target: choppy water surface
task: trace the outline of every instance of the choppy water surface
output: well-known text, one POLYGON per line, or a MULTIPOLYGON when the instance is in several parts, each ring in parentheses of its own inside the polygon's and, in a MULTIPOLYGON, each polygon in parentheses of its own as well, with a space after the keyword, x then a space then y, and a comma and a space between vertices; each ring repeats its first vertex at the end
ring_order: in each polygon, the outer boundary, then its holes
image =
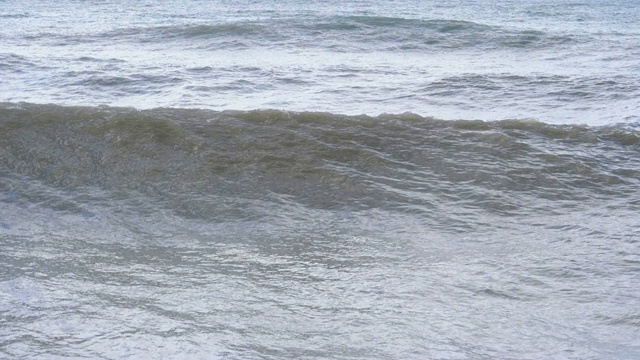
POLYGON ((639 120, 640 74, 640 5, 635 1, 580 2, 553 0, 528 2, 512 1, 266 1, 254 2, 218 1, 154 2, 140 1, 125 5, 118 1, 74 1, 44 2, 0 1, 0 74, 3 79, 0 100, 75 105, 114 105, 140 108, 169 107, 250 110, 261 108, 371 115, 410 112, 447 119, 479 119, 534 118, 545 122, 602 124, 639 120))
POLYGON ((629 126, 588 127, 523 121, 481 122, 436 120, 417 116, 348 117, 322 113, 291 113, 275 111, 231 112, 161 109, 141 112, 129 109, 68 107, 4 104, 0 112, 1 209, 0 213, 2 354, 7 357, 47 358, 84 356, 106 358, 148 357, 299 358, 460 358, 505 357, 632 358, 640 354, 638 313, 640 176, 640 132, 629 126))
POLYGON ((191 2, 0 2, 0 358, 51 359, 73 358, 306 359, 541 359, 640 359, 640 122, 639 7, 633 0, 601 4, 558 1, 420 2, 191 2))

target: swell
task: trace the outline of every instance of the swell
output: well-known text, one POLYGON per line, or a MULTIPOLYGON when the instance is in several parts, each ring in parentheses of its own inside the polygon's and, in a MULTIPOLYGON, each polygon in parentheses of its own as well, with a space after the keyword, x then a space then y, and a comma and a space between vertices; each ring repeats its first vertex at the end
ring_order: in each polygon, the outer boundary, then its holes
POLYGON ((74 45, 99 41, 153 43, 175 42, 199 48, 234 48, 284 46, 320 48, 344 51, 381 49, 394 50, 447 49, 480 48, 485 49, 526 48, 535 49, 569 45, 586 41, 584 34, 563 34, 531 29, 523 29, 448 19, 419 19, 372 16, 326 16, 316 15, 292 18, 282 17, 260 20, 201 21, 189 23, 179 22, 174 24, 112 28, 97 27, 93 30, 82 29, 78 32, 65 34, 53 33, 26 34, 23 40, 34 41, 44 41, 55 46, 74 45), (372 42, 376 45, 368 48, 372 42))
POLYGON ((386 115, 374 117, 305 112, 299 113, 271 110, 221 112, 191 109, 157 109, 140 111, 126 108, 86 107, 4 103, 0 107, 0 172, 2 176, 3 201, 37 201, 23 183, 33 180, 56 191, 77 194, 91 188, 112 192, 123 199, 142 193, 148 200, 147 206, 159 206, 188 217, 205 218, 232 216, 243 209, 266 201, 320 209, 383 209, 433 215, 446 203, 463 212, 483 211, 503 216, 519 215, 528 211, 551 212, 589 208, 593 201, 604 201, 614 205, 640 207, 640 133, 637 124, 624 124, 602 127, 571 125, 552 125, 530 120, 513 120, 490 122, 464 120, 444 121, 412 114, 386 115))

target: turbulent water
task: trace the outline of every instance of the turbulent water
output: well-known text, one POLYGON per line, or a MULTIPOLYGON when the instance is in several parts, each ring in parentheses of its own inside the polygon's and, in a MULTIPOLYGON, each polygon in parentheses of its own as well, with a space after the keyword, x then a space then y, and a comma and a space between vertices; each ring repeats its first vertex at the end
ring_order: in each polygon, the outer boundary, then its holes
POLYGON ((635 0, 602 3, 555 1, 458 1, 238 2, 234 1, 134 2, 99 1, 20 2, 0 0, 0 358, 53 359, 71 358, 308 359, 464 359, 525 358, 640 359, 640 57, 640 5, 635 0))
POLYGON ((143 108, 170 107, 246 110, 273 108, 300 111, 324 111, 350 115, 412 112, 445 119, 480 119, 533 118, 550 123, 584 123, 599 124, 640 120, 640 6, 636 0, 579 2, 558 0, 518 1, 299 1, 190 1, 173 2, 137 1, 126 5, 119 1, 0 1, 0 100, 88 106, 98 104, 143 108))

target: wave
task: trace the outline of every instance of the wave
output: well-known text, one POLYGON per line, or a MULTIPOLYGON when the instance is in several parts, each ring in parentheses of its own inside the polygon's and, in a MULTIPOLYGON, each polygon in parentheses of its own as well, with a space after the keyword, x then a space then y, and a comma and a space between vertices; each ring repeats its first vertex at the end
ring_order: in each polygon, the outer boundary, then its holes
POLYGON ((31 41, 45 41, 55 46, 60 46, 89 43, 97 41, 155 43, 171 41, 198 47, 235 48, 285 46, 332 49, 336 51, 359 51, 387 49, 392 50, 458 49, 479 47, 484 49, 525 48, 535 49, 571 45, 584 40, 585 34, 559 34, 537 30, 515 28, 449 19, 421 19, 367 16, 337 16, 310 16, 295 18, 278 18, 263 20, 212 21, 170 25, 124 27, 116 29, 97 29, 93 32, 70 33, 64 34, 54 33, 26 34, 25 39, 31 41))
MULTIPOLYGON (((428 20, 370 16, 332 16, 295 19, 280 19, 267 22, 243 21, 221 24, 198 24, 188 25, 177 28, 162 28, 158 40, 168 38, 198 37, 211 40, 232 38, 241 41, 243 45, 285 45, 292 41, 298 46, 302 41, 306 47, 333 48, 338 51, 349 50, 367 50, 366 43, 375 42, 377 48, 385 43, 388 50, 397 49, 409 50, 413 49, 481 47, 486 48, 534 48, 573 44, 578 40, 577 36, 552 34, 537 30, 515 29, 466 21, 442 19, 432 19, 428 20), (337 45, 337 39, 347 47, 329 45, 337 45), (254 39, 246 37, 250 34, 254 39)), ((155 34, 150 34, 153 39, 155 34)))
MULTIPOLYGON (((268 198, 323 209, 371 209, 380 207, 419 213, 432 213, 443 201, 508 216, 533 207, 541 211, 551 202, 572 208, 586 206, 588 199, 617 199, 640 206, 637 190, 640 180, 640 125, 622 124, 599 127, 576 125, 551 125, 532 120, 509 120, 490 122, 467 120, 445 121, 409 113, 374 117, 311 112, 291 112, 275 110, 225 111, 162 108, 142 111, 128 108, 88 107, 5 103, 0 106, 0 170, 5 194, 16 192, 30 178, 53 188, 76 192, 89 187, 115 192, 144 194, 159 206, 168 208, 190 217, 218 217, 230 213, 228 199, 256 202, 268 198)), ((559 211, 556 205, 548 211, 559 211)))

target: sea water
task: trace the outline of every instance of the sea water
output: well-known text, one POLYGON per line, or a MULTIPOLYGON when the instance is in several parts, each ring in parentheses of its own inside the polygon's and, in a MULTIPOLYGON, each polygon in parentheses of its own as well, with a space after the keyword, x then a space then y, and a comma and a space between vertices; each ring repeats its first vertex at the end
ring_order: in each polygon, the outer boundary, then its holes
POLYGON ((0 1, 0 358, 379 359, 556 358, 631 359, 640 357, 640 5, 637 1, 599 2, 556 1, 190 1, 59 1, 0 1))

